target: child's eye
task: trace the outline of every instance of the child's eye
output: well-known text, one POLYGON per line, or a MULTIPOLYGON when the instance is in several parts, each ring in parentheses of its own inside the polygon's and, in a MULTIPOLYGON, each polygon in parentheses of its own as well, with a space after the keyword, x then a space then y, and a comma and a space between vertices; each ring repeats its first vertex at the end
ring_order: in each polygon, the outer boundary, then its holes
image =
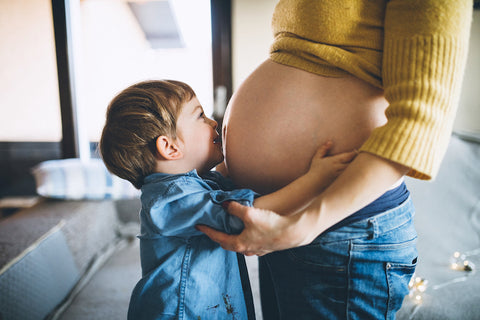
POLYGON ((199 116, 199 118, 205 118, 206 117, 204 113, 205 112, 201 112, 199 116))

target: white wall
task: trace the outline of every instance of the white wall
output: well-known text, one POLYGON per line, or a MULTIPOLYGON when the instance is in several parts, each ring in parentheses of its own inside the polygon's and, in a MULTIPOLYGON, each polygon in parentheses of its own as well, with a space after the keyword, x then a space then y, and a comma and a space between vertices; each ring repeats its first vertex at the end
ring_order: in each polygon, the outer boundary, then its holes
POLYGON ((466 71, 463 83, 462 92, 459 109, 457 115, 454 130, 465 133, 474 133, 480 137, 480 10, 474 10, 472 27, 471 32, 469 52, 466 71))
POLYGON ((1 41, 0 50, 0 141, 61 141, 61 125, 57 75, 53 26, 50 0, 0 0, 0 37, 1 41))
POLYGON ((268 58, 269 54, 269 49, 273 39, 273 35, 271 29, 271 20, 274 8, 278 0, 232 0, 232 67, 233 87, 234 91, 248 75, 262 62, 268 58))

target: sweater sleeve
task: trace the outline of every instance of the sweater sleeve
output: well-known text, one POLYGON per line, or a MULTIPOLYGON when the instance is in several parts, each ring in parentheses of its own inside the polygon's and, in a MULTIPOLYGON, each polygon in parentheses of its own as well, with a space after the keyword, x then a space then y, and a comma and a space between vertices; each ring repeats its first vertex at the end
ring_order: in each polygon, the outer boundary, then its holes
POLYGON ((410 168, 409 176, 420 179, 431 179, 436 176, 449 141, 458 104, 467 55, 473 4, 471 0, 390 0, 387 5, 385 15, 384 50, 382 68, 382 74, 385 96, 389 103, 386 113, 388 123, 376 129, 362 147, 361 151, 368 152, 404 165, 410 168))

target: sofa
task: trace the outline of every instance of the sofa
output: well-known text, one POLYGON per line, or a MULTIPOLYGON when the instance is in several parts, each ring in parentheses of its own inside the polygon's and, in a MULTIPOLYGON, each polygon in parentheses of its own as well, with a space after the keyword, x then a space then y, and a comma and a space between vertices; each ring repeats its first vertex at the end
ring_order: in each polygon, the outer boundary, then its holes
POLYGON ((480 139, 479 135, 458 133, 453 135, 438 175, 434 181, 419 181, 407 178, 407 184, 412 193, 412 197, 416 210, 415 223, 418 235, 418 245, 419 257, 415 277, 412 282, 411 294, 404 299, 402 308, 397 315, 397 319, 458 319, 467 320, 480 319, 480 277, 476 268, 480 268, 480 139))
MULTIPOLYGON (((105 264, 108 260, 134 244, 135 235, 138 231, 138 215, 139 199, 123 200, 63 200, 45 199, 31 208, 23 210, 5 219, 0 222, 0 319, 49 319, 61 318, 67 308, 86 285, 94 285, 91 279, 105 264)), ((110 316, 106 315, 103 319, 119 319, 126 318, 126 309, 130 292, 140 273, 139 265, 131 269, 134 274, 122 275, 103 285, 107 291, 102 300, 96 301, 102 308, 91 310, 96 313, 82 314, 79 319, 96 319, 100 310, 109 310, 110 316), (115 300, 115 294, 126 282, 128 287, 121 293, 122 299, 117 305, 108 302, 115 300)), ((135 253, 135 260, 138 260, 138 253, 135 253)))

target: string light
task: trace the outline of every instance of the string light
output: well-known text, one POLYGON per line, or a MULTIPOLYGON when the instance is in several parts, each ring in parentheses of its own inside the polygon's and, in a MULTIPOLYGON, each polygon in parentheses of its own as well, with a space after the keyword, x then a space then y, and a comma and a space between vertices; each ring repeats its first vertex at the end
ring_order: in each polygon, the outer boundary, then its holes
POLYGON ((420 277, 416 277, 415 274, 411 279, 409 283, 409 297, 415 301, 415 303, 421 303, 423 299, 423 293, 427 290, 428 280, 425 279, 420 277))
MULTIPOLYGON (((463 253, 457 251, 453 253, 452 257, 450 259, 450 269, 465 272, 463 277, 452 279, 444 283, 438 284, 432 287, 431 286, 431 290, 436 290, 457 282, 466 281, 467 279, 466 275, 475 271, 475 264, 467 258, 470 257, 475 256, 480 254, 480 248, 463 253)), ((414 274, 411 279, 409 283, 409 297, 414 303, 418 304, 422 303, 424 294, 428 287, 428 280, 424 278, 419 277, 414 274)))
MULTIPOLYGON (((425 291, 433 292, 458 283, 468 281, 475 272, 475 265, 471 260, 478 262, 478 256, 480 256, 480 247, 472 250, 461 253, 458 251, 454 252, 450 260, 450 269, 457 271, 460 271, 461 276, 455 277, 448 280, 448 281, 428 286, 428 282, 426 279, 413 275, 409 283, 409 297, 415 305, 409 319, 412 319, 416 312, 423 307, 422 303, 424 299, 424 295, 425 291)), ((478 200, 470 215, 472 224, 478 226, 480 219, 479 211, 480 205, 480 200, 478 200)), ((426 296, 428 300, 428 294, 426 296)))
POLYGON ((475 266, 472 262, 467 259, 467 255, 465 254, 461 254, 459 251, 455 252, 450 260, 450 268, 454 270, 471 272, 475 270, 475 266))

